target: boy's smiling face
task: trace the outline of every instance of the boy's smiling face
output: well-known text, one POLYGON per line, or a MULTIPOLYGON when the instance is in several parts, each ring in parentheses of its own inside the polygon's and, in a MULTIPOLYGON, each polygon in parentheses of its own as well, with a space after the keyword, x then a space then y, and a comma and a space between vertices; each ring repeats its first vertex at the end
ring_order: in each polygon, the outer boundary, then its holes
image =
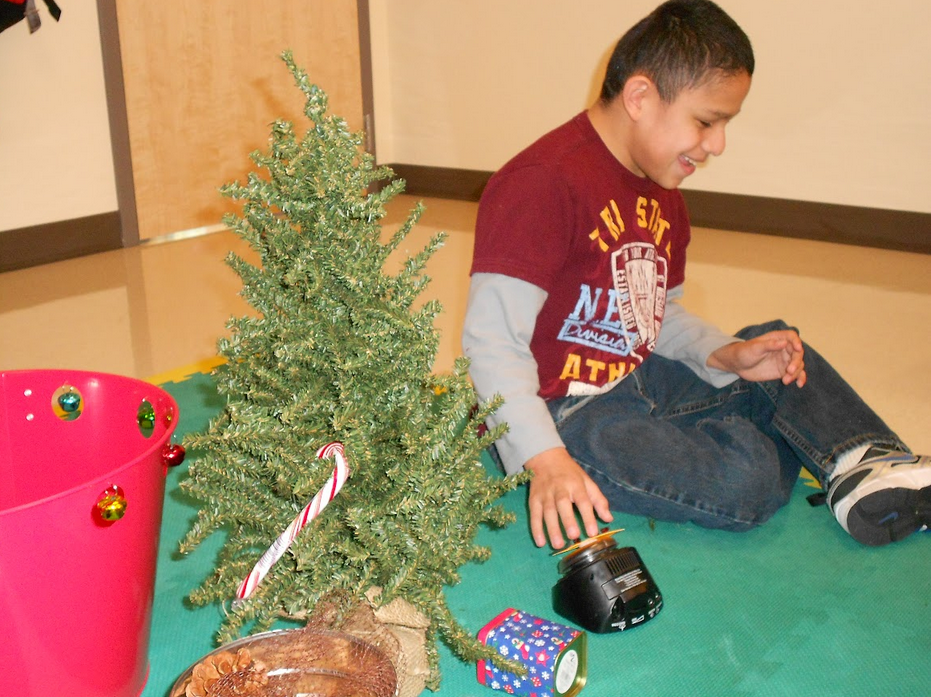
POLYGON ((721 155, 725 147, 725 127, 740 110, 751 84, 751 78, 745 71, 732 74, 720 73, 712 76, 700 85, 683 89, 671 103, 662 101, 654 83, 645 77, 637 76, 630 79, 618 101, 622 100, 630 119, 630 128, 620 150, 613 150, 620 161, 636 175, 649 178, 666 189, 674 189, 711 155, 721 155))

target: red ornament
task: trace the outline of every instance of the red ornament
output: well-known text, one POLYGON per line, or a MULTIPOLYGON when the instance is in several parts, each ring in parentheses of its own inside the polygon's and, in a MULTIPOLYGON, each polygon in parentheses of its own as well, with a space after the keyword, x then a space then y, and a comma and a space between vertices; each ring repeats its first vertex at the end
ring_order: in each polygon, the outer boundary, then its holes
POLYGON ((171 467, 175 467, 183 463, 185 456, 185 450, 182 445, 169 443, 164 448, 162 455, 164 464, 171 467))

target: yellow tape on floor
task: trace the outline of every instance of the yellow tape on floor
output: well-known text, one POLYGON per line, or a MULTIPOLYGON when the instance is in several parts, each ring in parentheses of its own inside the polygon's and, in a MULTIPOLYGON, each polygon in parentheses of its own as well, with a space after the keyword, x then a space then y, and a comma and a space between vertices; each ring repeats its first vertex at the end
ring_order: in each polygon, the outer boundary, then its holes
POLYGON ((146 381, 156 385, 172 382, 176 383, 185 381, 195 375, 202 374, 208 374, 215 368, 225 363, 226 359, 221 356, 215 356, 197 362, 184 367, 179 368, 147 378, 146 381))

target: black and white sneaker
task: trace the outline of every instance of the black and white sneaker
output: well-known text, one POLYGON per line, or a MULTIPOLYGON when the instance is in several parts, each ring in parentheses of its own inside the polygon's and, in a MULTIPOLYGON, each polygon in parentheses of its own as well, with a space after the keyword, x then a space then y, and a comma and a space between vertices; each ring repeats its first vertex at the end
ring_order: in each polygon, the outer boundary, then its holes
POLYGON ((915 455, 898 451, 886 451, 873 448, 869 451, 857 466, 833 480, 828 489, 827 504, 841 525, 850 535, 863 544, 877 546, 901 540, 914 532, 926 529, 931 525, 931 457, 915 455))

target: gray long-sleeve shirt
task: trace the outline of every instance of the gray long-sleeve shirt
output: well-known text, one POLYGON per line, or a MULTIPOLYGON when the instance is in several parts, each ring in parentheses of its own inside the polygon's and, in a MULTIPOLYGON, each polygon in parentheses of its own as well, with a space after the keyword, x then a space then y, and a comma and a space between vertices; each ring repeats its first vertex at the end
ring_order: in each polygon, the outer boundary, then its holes
MULTIPOLYGON (((510 430, 496 444, 507 474, 519 472, 530 458, 543 451, 564 446, 544 400, 538 395, 539 383, 536 363, 530 349, 536 318, 547 297, 546 291, 523 280, 496 273, 475 273, 472 277, 462 340, 464 353, 471 361, 470 374, 479 398, 484 401, 499 393, 505 402, 489 420, 491 426, 506 422, 510 430)), ((710 368, 706 364, 708 356, 722 346, 739 340, 689 312, 678 303, 684 291, 679 286, 669 290, 662 327, 655 349, 657 355, 683 362, 701 378, 716 386, 724 386, 737 378, 734 374, 710 368)))

